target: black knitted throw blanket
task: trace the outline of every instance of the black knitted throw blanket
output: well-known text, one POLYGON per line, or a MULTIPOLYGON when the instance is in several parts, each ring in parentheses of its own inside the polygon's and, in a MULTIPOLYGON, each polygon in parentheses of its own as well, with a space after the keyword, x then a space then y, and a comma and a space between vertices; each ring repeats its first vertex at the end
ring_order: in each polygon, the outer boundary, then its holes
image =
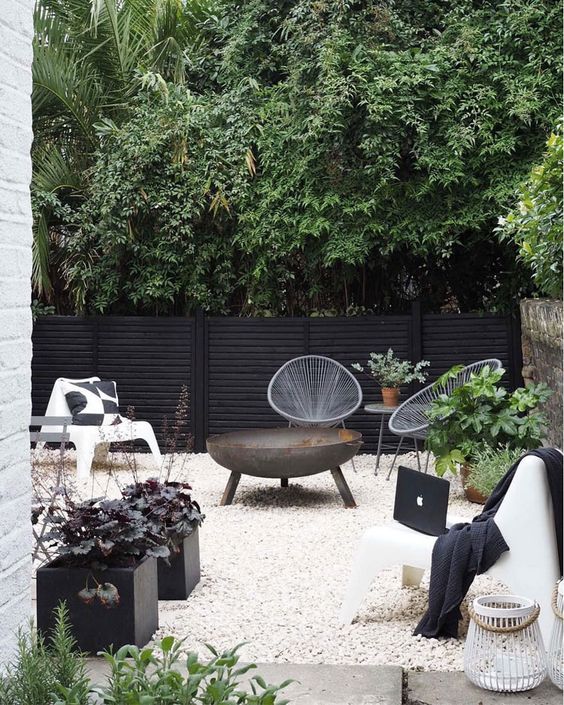
MULTIPOLYGON (((433 549, 429 592, 428 609, 413 633, 429 638, 458 636, 458 624, 461 618, 460 606, 475 576, 488 570, 509 547, 493 519, 513 479, 520 459, 507 472, 497 485, 485 505, 482 513, 474 518, 471 523, 460 523, 452 526, 449 531, 438 538, 433 549)), ((560 564, 560 572, 562 575, 563 561, 562 531, 563 527, 563 455, 555 448, 542 448, 525 454, 541 458, 545 464, 554 512, 555 527, 560 564)))

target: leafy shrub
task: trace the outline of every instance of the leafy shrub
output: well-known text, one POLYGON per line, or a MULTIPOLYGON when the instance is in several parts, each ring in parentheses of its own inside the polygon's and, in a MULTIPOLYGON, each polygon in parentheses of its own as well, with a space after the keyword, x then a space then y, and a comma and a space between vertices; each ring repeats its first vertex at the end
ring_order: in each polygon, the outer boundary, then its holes
MULTIPOLYGON (((267 685, 261 676, 257 675, 250 678, 250 690, 241 688, 240 679, 257 667, 253 664, 238 666, 239 657, 236 648, 221 654, 208 645, 213 657, 209 662, 202 662, 196 653, 186 651, 180 642, 171 637, 166 637, 159 642, 158 649, 149 648, 139 649, 134 646, 124 646, 114 654, 105 652, 104 656, 111 669, 106 686, 92 689, 97 698, 96 702, 105 705, 173 705, 179 704, 192 705, 285 705, 290 701, 278 698, 279 692, 293 681, 288 680, 278 686, 267 685)), ((67 690, 61 689, 63 694, 55 705, 78 705, 67 690)))
POLYGON ((197 502, 193 501, 189 493, 191 487, 188 483, 172 482, 160 482, 156 477, 143 482, 137 482, 124 488, 122 492, 124 497, 134 509, 142 514, 152 523, 156 523, 166 533, 166 545, 171 553, 177 553, 184 538, 190 535, 196 528, 202 524, 204 517, 197 502))
MULTIPOLYGON (((505 370, 494 370, 487 366, 472 375, 469 381, 455 388, 450 394, 443 392, 433 402, 429 412, 430 426, 425 445, 436 456, 436 472, 441 476, 447 471, 456 472, 457 464, 467 463, 474 454, 485 448, 534 449, 542 444, 546 422, 545 417, 537 408, 539 404, 547 400, 551 392, 544 383, 516 389, 512 394, 499 384, 505 370)), ((436 381, 436 386, 444 386, 447 380, 456 378, 462 366, 454 366, 436 381)))
POLYGON ((494 448, 488 447, 478 448, 472 456, 467 481, 468 484, 474 488, 485 497, 489 497, 492 492, 498 483, 513 464, 519 460, 523 453, 523 449, 506 447, 494 448))
POLYGON ((0 705, 53 705, 59 701, 58 697, 61 691, 72 694, 72 700, 68 700, 69 705, 88 705, 89 682, 86 673, 85 659, 76 651, 76 643, 72 635, 66 606, 62 604, 55 610, 56 618, 53 632, 47 643, 31 629, 29 633, 19 632, 16 659, 8 665, 4 674, 0 676, 0 705))
POLYGON ((564 142, 561 121, 556 131, 550 135, 547 144, 547 149, 542 163, 532 169, 527 183, 520 188, 518 206, 505 217, 499 219, 499 230, 503 239, 513 240, 519 246, 519 255, 530 269, 537 289, 539 293, 557 298, 562 298, 563 278, 562 253, 563 245, 563 196, 562 183, 564 163, 564 142))
MULTIPOLYGON (((427 375, 423 368, 430 366, 429 362, 424 360, 417 363, 415 365, 408 361, 401 360, 394 355, 393 349, 390 348, 385 354, 370 353, 369 359, 367 363, 367 373, 377 381, 382 387, 397 388, 404 384, 409 384, 414 381, 425 382, 427 375)), ((352 368, 360 372, 365 372, 364 368, 358 363, 353 363, 352 368)))

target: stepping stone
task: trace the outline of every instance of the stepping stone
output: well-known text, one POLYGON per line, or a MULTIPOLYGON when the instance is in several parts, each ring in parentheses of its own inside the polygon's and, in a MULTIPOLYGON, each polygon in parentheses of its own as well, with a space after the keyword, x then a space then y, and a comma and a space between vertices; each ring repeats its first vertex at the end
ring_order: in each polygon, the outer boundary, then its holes
POLYGON ((327 665, 279 663, 275 664, 257 664, 256 673, 260 674, 268 683, 279 684, 290 677, 298 681, 283 691, 283 697, 291 700, 292 705, 402 705, 402 668, 397 666, 351 665, 327 665))
POLYGON ((408 672, 407 705, 558 705, 562 705, 562 692, 547 678, 538 688, 521 693, 511 694, 496 693, 478 688, 471 683, 462 672, 408 672))

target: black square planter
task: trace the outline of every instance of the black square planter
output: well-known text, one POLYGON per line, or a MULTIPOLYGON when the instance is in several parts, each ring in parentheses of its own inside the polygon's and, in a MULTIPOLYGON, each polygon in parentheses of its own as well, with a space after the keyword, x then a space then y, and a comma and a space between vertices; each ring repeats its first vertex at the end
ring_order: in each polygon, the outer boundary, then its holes
POLYGON ((184 539, 178 554, 171 555, 169 567, 163 559, 158 559, 158 596, 160 600, 186 600, 201 578, 200 567, 199 538, 198 527, 189 536, 184 539))
POLYGON ((157 562, 155 558, 145 558, 134 566, 109 568, 103 571, 94 571, 87 568, 67 567, 53 563, 37 570, 37 628, 44 636, 48 636, 54 625, 53 609, 62 601, 66 602, 73 634, 80 650, 94 654, 111 646, 116 649, 126 644, 131 644, 141 647, 147 644, 158 627, 158 597, 157 562), (97 599, 86 605, 77 594, 84 588, 88 578, 90 587, 96 586, 92 576, 100 583, 112 583, 118 590, 120 598, 118 607, 106 608, 97 599))

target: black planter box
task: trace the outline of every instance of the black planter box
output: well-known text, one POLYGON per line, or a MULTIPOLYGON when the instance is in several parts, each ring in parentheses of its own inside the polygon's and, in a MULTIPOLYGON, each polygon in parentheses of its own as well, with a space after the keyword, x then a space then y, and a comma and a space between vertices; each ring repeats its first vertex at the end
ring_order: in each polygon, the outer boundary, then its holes
POLYGON ((87 568, 67 567, 53 563, 37 570, 37 628, 47 638, 54 625, 53 611, 61 601, 66 601, 73 633, 80 650, 94 654, 111 646, 116 649, 126 644, 131 644, 141 647, 147 644, 158 627, 158 599, 157 562, 155 558, 145 558, 135 566, 110 568, 103 571, 93 571, 87 568), (86 605, 77 595, 85 587, 88 577, 90 587, 96 586, 93 577, 100 583, 108 582, 116 586, 120 597, 119 606, 111 608, 104 607, 97 599, 86 605))
POLYGON ((169 567, 163 559, 158 559, 158 596, 160 600, 185 600, 190 594, 200 580, 200 560, 198 527, 189 536, 184 539, 178 554, 171 555, 169 567))

